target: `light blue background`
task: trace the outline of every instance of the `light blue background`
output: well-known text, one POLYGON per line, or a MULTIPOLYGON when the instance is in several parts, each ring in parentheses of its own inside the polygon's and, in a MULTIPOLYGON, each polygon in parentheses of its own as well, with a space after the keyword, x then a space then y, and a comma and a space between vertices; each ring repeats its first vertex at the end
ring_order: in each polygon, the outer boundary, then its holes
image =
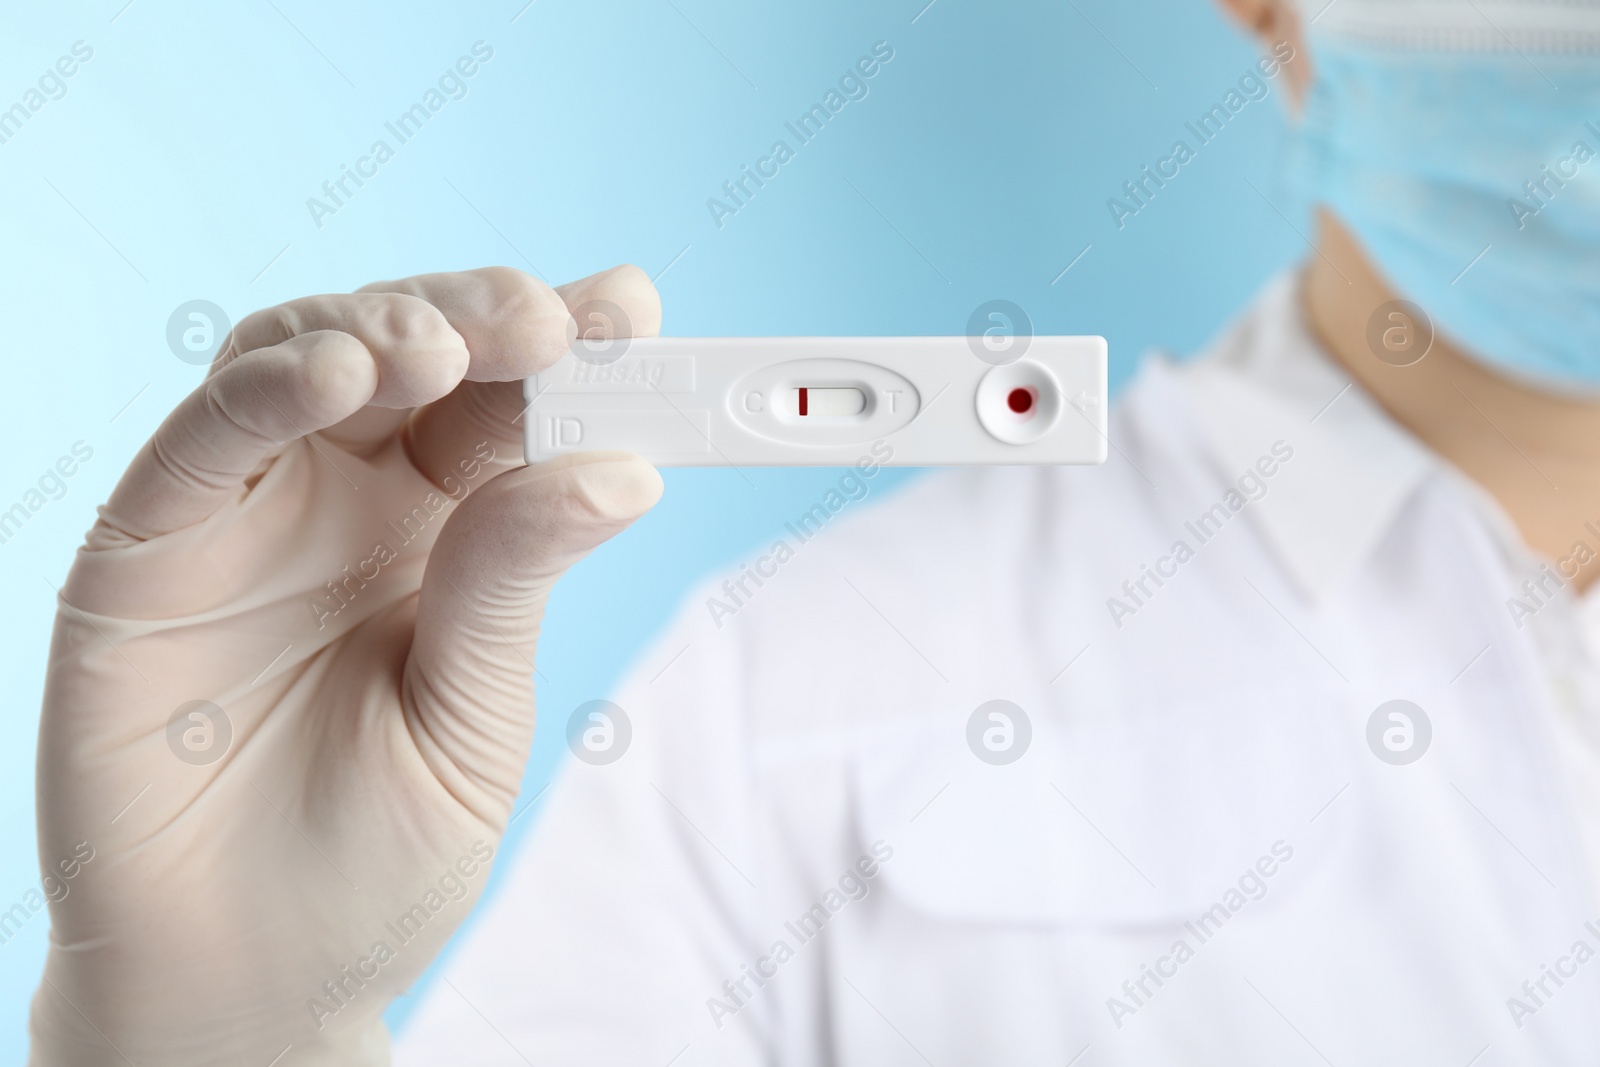
MULTIPOLYGON (((443 4, 255 0, 227 6, 108 0, 0 13, 0 108, 9 107, 78 39, 95 55, 0 151, 0 292, 6 367, 0 511, 17 501, 80 438, 95 457, 0 550, 0 674, 7 682, 0 753, 0 909, 38 883, 33 830, 33 746, 55 594, 83 532, 131 454, 202 373, 167 350, 164 324, 177 304, 203 296, 235 316, 304 293, 347 290, 376 278, 504 262, 560 282, 626 260, 659 274, 667 334, 959 334, 976 304, 1000 296, 1023 305, 1040 333, 1104 333, 1119 382, 1149 346, 1189 352, 1247 301, 1265 276, 1303 254, 1306 224, 1280 182, 1282 77, 1120 232, 1105 203, 1239 79, 1255 53, 1203 0, 936 1, 822 0, 784 6, 716 0, 549 0, 443 4), (853 102, 737 215, 716 227, 705 203, 881 39, 896 50, 862 101, 853 102), (480 38, 495 57, 320 230, 305 205, 480 38)), ((669 471, 665 501, 642 522, 573 571, 556 591, 540 646, 542 723, 560 723, 577 703, 604 694, 697 579, 767 543, 839 473, 819 470, 733 472, 669 471)), ((0 949, 0 1065, 23 1062, 27 1008, 48 935, 43 913, 0 949)), ((524 788, 533 797, 560 761, 561 732, 545 727, 524 788)), ((875 501, 907 475, 875 481, 875 501)), ((518 838, 537 820, 537 808, 513 827, 518 838)))

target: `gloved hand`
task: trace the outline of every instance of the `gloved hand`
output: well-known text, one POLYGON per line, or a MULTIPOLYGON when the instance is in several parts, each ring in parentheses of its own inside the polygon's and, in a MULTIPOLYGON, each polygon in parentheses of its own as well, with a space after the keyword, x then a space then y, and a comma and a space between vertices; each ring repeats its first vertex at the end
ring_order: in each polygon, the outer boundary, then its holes
POLYGON ((51 950, 32 1011, 33 1064, 246 1067, 388 1063, 384 1007, 414 980, 473 906, 514 802, 534 728, 532 681, 535 638, 549 589, 566 568, 654 505, 661 479, 642 459, 619 453, 582 454, 522 467, 520 378, 553 363, 576 331, 570 309, 601 299, 621 307, 638 336, 657 332, 660 301, 642 271, 622 266, 555 291, 509 268, 426 276, 288 303, 242 320, 205 383, 181 403, 139 453, 100 514, 62 589, 45 690, 38 768, 39 837, 44 867, 67 892, 52 904, 51 950))

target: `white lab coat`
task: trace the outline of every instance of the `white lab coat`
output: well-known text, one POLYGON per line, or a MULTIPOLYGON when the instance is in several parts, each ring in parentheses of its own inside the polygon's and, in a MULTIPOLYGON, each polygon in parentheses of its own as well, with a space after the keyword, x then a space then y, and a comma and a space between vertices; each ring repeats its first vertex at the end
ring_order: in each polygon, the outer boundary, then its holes
MULTIPOLYGON (((1550 656, 1507 606, 1537 562, 1513 544, 1491 504, 1391 422, 1314 345, 1286 277, 1205 358, 1183 367, 1152 359, 1113 412, 1113 457, 1103 468, 958 470, 931 475, 883 504, 851 504, 785 562, 731 615, 714 622, 706 603, 721 581, 699 591, 616 697, 634 727, 630 750, 609 766, 569 761, 528 847, 397 1043, 397 1064, 887 1065, 1044 1064, 1495 1065, 1593 1063, 1600 1054, 1600 957, 1600 919, 1584 842, 1600 815, 1575 803, 1590 754, 1565 751, 1581 740, 1552 696, 1550 656), (1433 736, 1421 759, 1399 766, 1377 758, 1367 740, 1369 716, 1395 698, 1424 708, 1433 736), (969 747, 968 718, 996 698, 1023 708, 1033 736, 1021 759, 994 766, 969 747)), ((1537 618, 1568 627, 1575 601, 1563 592, 1537 618)))

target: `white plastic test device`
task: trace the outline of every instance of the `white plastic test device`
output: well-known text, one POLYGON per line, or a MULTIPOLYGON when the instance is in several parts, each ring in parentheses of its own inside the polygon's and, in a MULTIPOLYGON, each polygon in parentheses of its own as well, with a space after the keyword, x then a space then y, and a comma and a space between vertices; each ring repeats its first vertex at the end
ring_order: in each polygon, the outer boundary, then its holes
POLYGON ((524 382, 526 452, 529 463, 571 452, 618 449, 634 452, 657 466, 843 466, 855 463, 880 441, 875 458, 895 466, 1099 464, 1107 458, 1107 345, 1098 336, 1034 336, 1019 340, 1003 363, 966 336, 941 337, 629 338, 610 340, 576 339, 561 360, 524 382))

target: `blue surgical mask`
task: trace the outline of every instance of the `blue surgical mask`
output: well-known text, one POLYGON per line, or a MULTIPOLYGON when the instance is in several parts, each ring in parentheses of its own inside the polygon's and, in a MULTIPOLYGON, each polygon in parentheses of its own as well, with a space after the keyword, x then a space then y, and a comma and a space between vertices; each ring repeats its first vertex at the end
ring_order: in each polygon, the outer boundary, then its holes
MULTIPOLYGON (((1494 47, 1498 37, 1479 22, 1478 47, 1460 47, 1460 34, 1413 32, 1385 40, 1310 29, 1310 59, 1315 72, 1301 122, 1296 168, 1310 198, 1326 205, 1350 228, 1390 287, 1428 312, 1440 336, 1479 361, 1549 390, 1587 395, 1600 392, 1600 53, 1494 47)), ((1558 42, 1548 32, 1523 44, 1558 42)), ((1600 8, 1579 3, 1586 17, 1600 14, 1600 8)))

